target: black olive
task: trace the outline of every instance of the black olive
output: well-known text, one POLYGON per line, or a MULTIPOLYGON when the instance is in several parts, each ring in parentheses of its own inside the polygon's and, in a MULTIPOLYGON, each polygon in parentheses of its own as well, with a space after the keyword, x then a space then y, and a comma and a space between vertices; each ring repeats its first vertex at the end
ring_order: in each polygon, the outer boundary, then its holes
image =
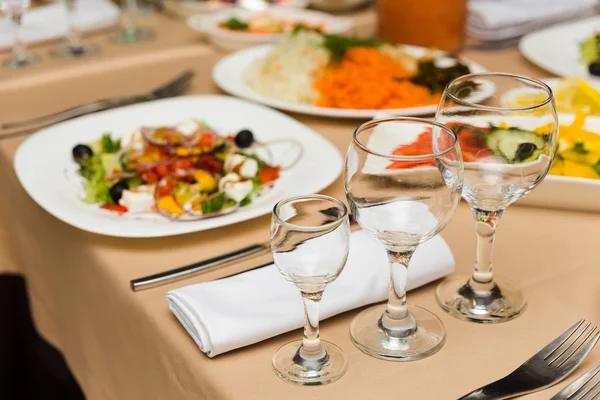
POLYGON ((83 144, 78 144, 73 148, 72 153, 74 160, 79 164, 81 164, 81 161, 90 157, 94 154, 93 153, 92 149, 88 146, 83 144))
POLYGON ((520 143, 515 153, 514 160, 515 162, 519 162, 525 160, 531 156, 537 148, 536 144, 530 143, 520 143))
POLYGON ((589 73, 596 76, 600 76, 600 62, 592 62, 588 67, 589 73))
POLYGON ((112 199, 115 203, 118 203, 122 196, 123 191, 128 189, 129 188, 127 182, 124 180, 116 183, 111 187, 109 193, 112 199))
POLYGON ((235 142, 238 147, 242 148, 246 148, 251 146, 254 142, 254 138, 253 133, 249 130, 245 129, 238 132, 235 138, 235 142))

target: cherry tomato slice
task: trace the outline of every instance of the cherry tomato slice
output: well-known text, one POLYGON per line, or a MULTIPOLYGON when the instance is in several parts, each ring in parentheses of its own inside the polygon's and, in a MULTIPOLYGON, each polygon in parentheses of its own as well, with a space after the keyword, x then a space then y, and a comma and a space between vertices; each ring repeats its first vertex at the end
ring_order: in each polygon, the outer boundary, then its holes
POLYGON ((105 204, 100 207, 103 209, 105 209, 111 211, 120 213, 124 213, 128 212, 127 206, 126 208, 125 206, 118 204, 105 204))
POLYGON ((198 169, 206 170, 211 173, 217 173, 221 172, 222 168, 222 162, 213 156, 205 154, 198 157, 198 158, 195 164, 198 169))
POLYGON ((167 180, 161 180, 158 185, 157 188, 157 193, 158 197, 167 196, 171 194, 175 188, 175 186, 171 181, 167 180))
POLYGON ((150 170, 151 171, 147 171, 141 174, 141 179, 146 183, 153 183, 157 182, 159 178, 157 174, 154 171, 150 170))
POLYGON ((273 167, 266 167, 266 168, 259 172, 258 175, 259 180, 261 184, 266 184, 274 181, 278 179, 279 177, 279 168, 273 167))
POLYGON ((181 170, 186 170, 191 168, 192 166, 192 161, 186 158, 180 158, 182 159, 178 159, 171 164, 171 169, 172 171, 181 170))
POLYGON ((169 175, 170 171, 169 172, 169 167, 166 165, 160 165, 155 168, 155 172, 158 176, 159 178, 163 178, 169 175))

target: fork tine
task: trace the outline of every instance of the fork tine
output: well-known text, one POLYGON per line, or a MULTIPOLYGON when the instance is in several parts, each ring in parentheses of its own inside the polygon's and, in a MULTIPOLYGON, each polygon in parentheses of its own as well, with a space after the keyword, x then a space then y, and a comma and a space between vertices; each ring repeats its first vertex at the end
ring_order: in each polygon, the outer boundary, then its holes
MULTIPOLYGON (((599 387, 589 396, 588 400, 593 400, 598 398, 600 394, 600 387, 599 387)), ((596 383, 597 386, 599 382, 600 384, 600 381, 596 383)))
MULTIPOLYGON (((590 382, 591 382, 585 389, 578 393, 576 391, 576 395, 573 397, 569 399, 572 400, 580 400, 582 399, 600 383, 600 377, 598 377, 596 372, 596 374, 590 378, 588 381, 584 383, 584 385, 590 382)), ((590 398, 593 398, 593 392, 592 395, 590 398)))
POLYGON ((596 344, 600 337, 600 332, 597 332, 579 351, 575 354, 562 366, 562 370, 568 371, 573 369, 577 367, 585 358, 596 344))
POLYGON ((585 319, 581 319, 570 328, 542 349, 538 354, 543 357, 544 360, 550 356, 555 351, 564 343, 568 340, 573 333, 585 322, 585 319))
POLYGON ((595 325, 589 330, 584 338, 574 348, 573 346, 583 334, 587 329, 590 325, 586 325, 586 326, 575 339, 564 348, 561 353, 554 357, 554 359, 548 364, 551 365, 555 361, 560 358, 561 359, 556 366, 558 368, 566 362, 581 346, 585 344, 589 337, 596 331, 597 327, 595 325), (566 355, 562 356, 566 351, 566 355))

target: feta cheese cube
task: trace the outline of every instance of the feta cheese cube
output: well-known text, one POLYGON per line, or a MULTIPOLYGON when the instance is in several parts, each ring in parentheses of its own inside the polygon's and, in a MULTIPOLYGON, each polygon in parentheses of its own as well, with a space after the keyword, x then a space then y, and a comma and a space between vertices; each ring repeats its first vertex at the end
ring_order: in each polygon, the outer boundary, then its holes
POLYGON ((195 121, 190 119, 182 122, 176 126, 176 130, 185 136, 189 136, 193 134, 199 129, 200 125, 195 121))
POLYGON ((253 188, 253 184, 252 181, 243 181, 235 183, 225 186, 225 196, 239 203, 251 193, 253 188))
POLYGON ((140 186, 140 188, 133 190, 124 190, 121 198, 119 202, 123 206, 127 207, 128 211, 134 213, 147 212, 151 212, 154 204, 155 203, 154 196, 150 191, 145 189, 144 187, 140 186), (143 190, 138 190, 141 188, 143 190))
POLYGON ((241 165, 245 162, 247 158, 245 156, 238 154, 232 154, 228 155, 225 161, 224 166, 225 171, 230 171, 228 172, 234 171, 237 167, 241 165))
POLYGON ((239 173, 242 177, 250 179, 255 177, 258 171, 258 163, 255 159, 251 158, 246 158, 246 159, 243 163, 239 169, 239 173))

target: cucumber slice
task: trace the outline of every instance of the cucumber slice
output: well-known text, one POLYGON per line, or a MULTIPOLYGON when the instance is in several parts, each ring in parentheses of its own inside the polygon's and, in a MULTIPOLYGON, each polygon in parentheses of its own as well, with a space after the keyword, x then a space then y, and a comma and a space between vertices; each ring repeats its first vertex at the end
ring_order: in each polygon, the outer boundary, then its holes
POLYGON ((546 142, 543 137, 533 132, 514 128, 505 129, 501 128, 493 128, 491 132, 487 135, 486 143, 488 148, 497 154, 501 156, 511 163, 520 163, 533 160, 539 156, 541 150, 545 146, 546 142))
POLYGON ((581 59, 584 64, 588 65, 598 60, 598 40, 595 36, 591 36, 583 42, 581 43, 580 52, 581 59))

